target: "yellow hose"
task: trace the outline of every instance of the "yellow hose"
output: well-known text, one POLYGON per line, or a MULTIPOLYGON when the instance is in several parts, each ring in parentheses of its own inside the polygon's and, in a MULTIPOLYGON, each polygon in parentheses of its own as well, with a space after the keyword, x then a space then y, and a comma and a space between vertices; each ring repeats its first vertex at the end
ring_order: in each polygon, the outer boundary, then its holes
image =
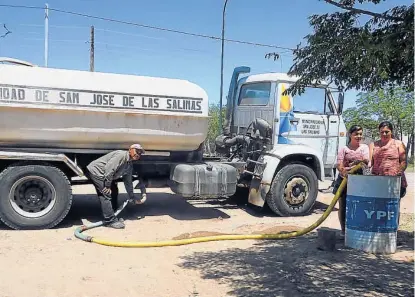
MULTIPOLYGON (((249 239, 254 240, 270 240, 287 239, 301 236, 313 230, 323 223, 329 215, 337 202, 347 183, 347 177, 345 177, 339 187, 332 201, 329 206, 320 218, 313 224, 301 230, 287 233, 269 234, 223 235, 199 237, 189 239, 171 240, 155 242, 117 242, 99 238, 92 237, 88 237, 88 241, 107 246, 120 247, 137 247, 141 248, 148 247, 154 247, 175 246, 212 241, 231 240, 245 240, 249 239)), ((361 164, 360 164, 351 169, 350 173, 354 173, 361 168, 361 164)), ((81 232, 86 230, 90 228, 85 228, 81 232)))

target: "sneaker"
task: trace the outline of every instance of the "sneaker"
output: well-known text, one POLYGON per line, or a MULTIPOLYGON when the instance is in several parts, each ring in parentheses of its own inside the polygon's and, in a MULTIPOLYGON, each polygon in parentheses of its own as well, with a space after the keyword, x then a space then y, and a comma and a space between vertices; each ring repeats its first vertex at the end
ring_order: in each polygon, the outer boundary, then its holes
POLYGON ((111 228, 118 229, 124 229, 125 227, 125 225, 123 221, 122 222, 118 220, 114 220, 114 221, 107 224, 106 226, 111 228))

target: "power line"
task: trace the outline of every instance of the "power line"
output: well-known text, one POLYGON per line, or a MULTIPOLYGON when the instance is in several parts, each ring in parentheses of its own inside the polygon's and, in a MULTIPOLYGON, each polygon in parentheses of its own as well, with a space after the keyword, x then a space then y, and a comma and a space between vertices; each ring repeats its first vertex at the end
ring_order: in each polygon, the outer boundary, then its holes
MULTIPOLYGON (((172 29, 153 26, 127 21, 120 20, 92 15, 70 11, 53 8, 48 8, 48 10, 62 13, 100 20, 134 26, 163 31, 185 35, 190 36, 210 39, 217 40, 222 40, 222 38, 220 37, 202 34, 194 33, 172 29)), ((293 51, 295 50, 292 48, 285 47, 274 45, 259 43, 246 41, 230 39, 223 39, 226 41, 240 44, 244 44, 262 47, 275 48, 288 50, 293 51)), ((16 8, 33 9, 37 9, 44 10, 44 7, 34 6, 15 5, 5 4, 0 4, 0 7, 16 8)))
POLYGON ((129 36, 138 37, 149 38, 147 39, 163 40, 167 38, 157 37, 149 36, 141 34, 126 33, 126 32, 110 30, 108 29, 104 29, 96 28, 97 31, 100 31, 110 33, 119 34, 129 36))
MULTIPOLYGON (((161 38, 155 37, 139 34, 135 34, 119 31, 110 30, 106 29, 102 29, 95 27, 94 28, 95 31, 99 31, 113 33, 121 35, 126 35, 136 37, 141 37, 153 39, 158 39, 163 40, 167 38, 161 38)), ((204 50, 191 48, 175 47, 173 50, 177 49, 186 51, 195 52, 199 52, 203 53, 212 54, 211 52, 204 50)), ((104 42, 99 42, 95 41, 95 44, 101 44, 105 45, 112 46, 127 48, 135 48, 128 45, 117 44, 104 42)), ((70 26, 50 25, 49 27, 59 28, 63 28, 80 29, 78 28, 87 29, 91 28, 86 26, 81 27, 77 26, 70 26)), ((284 50, 277 52, 280 57, 285 56, 283 57, 288 57, 292 56, 292 52, 289 50, 284 50)), ((63 41, 68 42, 72 41, 77 42, 89 43, 89 41, 77 40, 68 40, 50 39, 48 40, 61 42, 63 41)), ((42 27, 45 25, 35 24, 17 24, 22 26, 37 27, 42 27)), ((38 32, 24 32, 30 34, 43 34, 38 32)), ((150 49, 138 48, 142 50, 151 51, 155 49, 150 49)), ((32 39, 30 40, 38 40, 40 41, 45 39, 32 39)), ((30 39, 26 38, 28 40, 30 39)), ((132 42, 135 43, 137 42, 132 42)))
MULTIPOLYGON (((119 31, 112 30, 108 29, 103 29, 95 27, 94 29, 95 31, 99 31, 124 35, 128 36, 141 37, 151 39, 160 40, 164 40, 167 38, 159 37, 149 36, 141 34, 136 34, 119 31)), ((90 29, 90 27, 86 26, 75 26, 55 25, 49 25, 50 28, 74 29, 90 29)), ((42 24, 16 24, 20 26, 33 27, 44 27, 44 25, 42 24)))
MULTIPOLYGON (((114 47, 129 49, 135 49, 152 52, 156 50, 153 49, 140 47, 128 45, 103 42, 99 42, 95 41, 95 44, 107 46, 114 47)), ((204 55, 215 56, 216 56, 214 53, 207 51, 195 49, 179 47, 174 47, 168 51, 171 52, 175 52, 184 51, 189 52, 200 53, 204 55)))
MULTIPOLYGON (((107 29, 102 29, 94 26, 94 30, 104 32, 135 37, 141 37, 150 39, 161 40, 166 40, 166 38, 164 37, 155 37, 141 34, 137 34, 120 31, 113 30, 107 29)), ((49 27, 54 28, 78 29, 90 29, 90 27, 86 26, 75 26, 55 25, 49 25, 49 27)), ((278 55, 287 57, 292 56, 292 51, 290 50, 283 50, 278 52, 278 55), (289 56, 283 54, 287 54, 287 52, 289 56)), ((42 24, 16 24, 20 26, 35 27, 44 27, 44 25, 42 24)), ((186 48, 179 48, 181 49, 191 51, 204 52, 208 52, 202 50, 186 48)), ((43 33, 35 32, 28 32, 26 33, 35 34, 41 34, 43 33)), ((107 44, 110 45, 117 46, 119 45, 111 44, 107 44)), ((101 43, 99 42, 94 42, 97 43, 101 43)), ((58 41, 60 40, 56 40, 54 41, 58 41)))
MULTIPOLYGON (((117 44, 113 43, 94 41, 95 44, 109 46, 122 48, 133 49, 137 49, 145 51, 154 51, 154 49, 138 47, 130 45, 121 44, 117 43, 117 44)), ((181 51, 192 52, 201 53, 206 55, 212 55, 213 53, 208 51, 190 48, 178 47, 174 47, 168 51, 181 51)), ((74 39, 57 39, 49 38, 50 41, 55 42, 65 42, 80 43, 89 44, 92 42, 88 40, 74 39)), ((21 40, 41 41, 45 40, 42 38, 21 38, 21 40)), ((96 28, 93 29, 96 30, 96 28)))
MULTIPOLYGON (((137 50, 149 52, 154 52, 163 53, 153 49, 134 46, 135 45, 129 45, 123 44, 94 41, 96 49, 99 49, 99 46, 104 46, 100 49, 106 49, 109 47, 114 47, 122 49, 137 50)), ((206 56, 216 56, 214 53, 207 51, 195 49, 179 47, 175 47, 171 49, 166 55, 170 55, 172 53, 182 52, 182 51, 199 53, 206 56)), ((50 41, 52 42, 75 43, 90 44, 90 41, 86 40, 76 39, 55 39, 51 38, 50 41)), ((43 38, 21 38, 21 40, 36 41, 43 41, 43 38)), ((290 58, 292 56, 288 55, 280 54, 280 57, 286 57, 290 58)), ((116 51, 121 53, 123 51, 116 51)))
MULTIPOLYGON (((72 42, 85 43, 85 44, 90 42, 88 41, 83 40, 67 39, 51 39, 49 38, 50 41, 61 42, 72 42)), ((23 40, 27 40, 40 41, 44 41, 44 39, 42 38, 20 38, 23 40)))
MULTIPOLYGON (((56 25, 49 25, 49 27, 58 28, 76 29, 90 29, 90 27, 88 26, 74 26, 56 25)), ((22 23, 20 24, 16 24, 20 26, 35 27, 44 27, 44 24, 26 24, 22 23)))
MULTIPOLYGON (((122 47, 120 48, 138 49, 148 51, 154 51, 154 49, 147 48, 137 47, 133 45, 116 43, 110 43, 106 42, 94 41, 95 44, 99 44, 107 46, 122 47)), ((212 55, 213 53, 210 51, 208 51, 200 49, 181 47, 174 47, 168 50, 171 51, 179 51, 194 52, 198 52, 204 54, 212 55)), ((90 40, 72 39, 59 39, 49 38, 50 41, 55 42, 72 42, 90 44, 90 40)), ((41 38, 24 37, 19 39, 23 40, 41 41, 45 40, 41 38)), ((110 31, 112 32, 121 34, 124 32, 110 31)), ((31 33, 41 34, 42 33, 32 32, 28 32, 31 33)), ((97 31, 98 29, 94 27, 94 31, 97 31)), ((21 36, 21 32, 16 35, 21 36)), ((138 42, 133 42, 134 45, 138 42)))
MULTIPOLYGON (((200 54, 204 56, 215 56, 213 53, 201 50, 191 49, 181 47, 170 49, 168 53, 164 53, 153 49, 127 45, 111 43, 101 42, 94 41, 96 50, 102 49, 106 50, 110 47, 114 47, 119 48, 125 50, 123 51, 116 51, 110 50, 110 52, 124 53, 127 50, 141 51, 162 54, 160 55, 170 56, 175 53, 186 51, 187 52, 193 52, 197 54, 200 54)), ((52 43, 56 42, 69 43, 82 43, 86 45, 91 43, 87 40, 65 39, 49 39, 52 43)), ((45 39, 39 38, 21 38, 21 40, 34 41, 42 41, 45 39)), ((185 57, 189 57, 188 55, 185 57)))

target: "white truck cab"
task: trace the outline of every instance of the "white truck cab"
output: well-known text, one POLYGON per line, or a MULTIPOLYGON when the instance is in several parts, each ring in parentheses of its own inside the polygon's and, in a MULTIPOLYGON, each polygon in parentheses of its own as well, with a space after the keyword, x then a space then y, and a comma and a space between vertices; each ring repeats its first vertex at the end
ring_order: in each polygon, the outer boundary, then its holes
POLYGON ((329 88, 327 84, 323 83, 317 87, 311 86, 306 88, 302 94, 293 96, 283 93, 299 78, 290 76, 284 73, 271 73, 247 75, 239 79, 239 74, 251 72, 249 67, 239 67, 234 70, 228 96, 228 106, 225 133, 238 135, 246 133, 253 120, 258 118, 266 121, 272 128, 272 138, 270 147, 257 161, 253 178, 249 183, 250 190, 249 202, 262 207, 266 201, 274 212, 284 215, 303 215, 311 209, 317 196, 318 188, 318 180, 323 180, 327 178, 334 179, 338 149, 346 144, 346 128, 341 115, 343 104, 343 94, 338 94, 338 105, 334 97, 335 92, 329 88))
POLYGON ((237 100, 234 116, 234 128, 239 132, 247 127, 254 118, 262 118, 273 126, 274 133, 273 144, 276 149, 282 144, 300 144, 312 148, 321 154, 326 176, 332 176, 332 169, 336 167, 336 162, 338 147, 346 144, 346 128, 330 89, 326 86, 306 88, 304 94, 292 96, 282 94, 297 80, 283 73, 266 73, 268 74, 250 75, 239 80, 236 96, 237 100))

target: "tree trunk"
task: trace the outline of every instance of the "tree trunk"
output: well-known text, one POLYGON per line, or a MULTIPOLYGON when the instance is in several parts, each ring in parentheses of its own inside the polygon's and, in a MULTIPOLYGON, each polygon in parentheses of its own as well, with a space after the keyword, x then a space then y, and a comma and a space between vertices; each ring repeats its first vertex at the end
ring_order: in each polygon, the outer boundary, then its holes
POLYGON ((408 140, 406 150, 406 158, 408 161, 408 156, 410 155, 409 162, 413 161, 414 157, 414 133, 412 133, 408 136, 408 140), (410 154, 409 153, 410 151, 410 154))
POLYGON ((399 140, 402 140, 403 139, 402 130, 401 120, 399 118, 398 121, 398 130, 399 130, 398 132, 400 136, 399 140))

